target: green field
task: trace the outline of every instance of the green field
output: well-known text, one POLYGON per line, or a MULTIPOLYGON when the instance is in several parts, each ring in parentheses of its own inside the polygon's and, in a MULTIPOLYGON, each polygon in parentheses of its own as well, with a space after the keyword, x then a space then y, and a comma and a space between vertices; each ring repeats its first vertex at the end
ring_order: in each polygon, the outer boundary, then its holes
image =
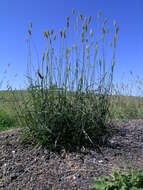
POLYGON ((8 91, 0 91, 0 132, 1 130, 5 130, 15 127, 19 127, 17 121, 16 106, 16 104, 18 109, 18 107, 22 101, 23 95, 26 97, 26 92, 22 91, 19 90, 19 91, 12 92, 8 91))
MULTIPOLYGON (((132 119, 143 119, 143 97, 130 96, 126 96, 116 95, 117 96, 112 96, 111 99, 110 112, 112 121, 113 120, 123 120, 121 121, 132 119)), ((16 114, 17 114, 16 110, 22 102, 24 97, 28 96, 26 91, 19 91, 21 90, 13 92, 7 91, 0 91, 0 123, 2 119, 10 122, 5 123, 5 126, 0 125, 0 130, 4 130, 8 129, 12 127, 19 127, 17 122, 16 121, 16 114)))

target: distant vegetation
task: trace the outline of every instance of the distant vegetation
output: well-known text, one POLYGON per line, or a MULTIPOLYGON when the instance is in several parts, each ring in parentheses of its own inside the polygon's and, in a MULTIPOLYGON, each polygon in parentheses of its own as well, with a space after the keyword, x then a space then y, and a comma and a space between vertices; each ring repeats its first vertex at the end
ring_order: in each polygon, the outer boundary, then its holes
POLYGON ((15 126, 15 123, 14 118, 13 118, 8 114, 6 112, 0 111, 0 131, 3 130, 5 130, 11 128, 15 126))

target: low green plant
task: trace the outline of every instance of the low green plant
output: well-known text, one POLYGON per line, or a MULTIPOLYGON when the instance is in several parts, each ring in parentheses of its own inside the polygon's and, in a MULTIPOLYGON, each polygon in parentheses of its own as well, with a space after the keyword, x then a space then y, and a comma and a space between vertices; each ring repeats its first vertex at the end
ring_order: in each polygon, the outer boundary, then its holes
POLYGON ((128 171, 121 172, 118 170, 114 170, 112 173, 112 177, 108 177, 108 176, 103 177, 95 178, 94 186, 94 190, 143 190, 143 171, 141 170, 131 170, 131 169, 128 171))
POLYGON ((37 142, 52 148, 67 148, 71 149, 83 146, 93 146, 97 143, 102 142, 102 138, 107 132, 107 125, 110 119, 109 109, 110 101, 110 95, 112 87, 113 75, 115 63, 115 52, 118 29, 116 22, 114 22, 115 32, 112 49, 113 49, 112 64, 110 65, 106 65, 104 56, 105 52, 105 40, 108 35, 109 31, 106 25, 107 19, 104 20, 101 31, 102 40, 97 38, 96 31, 92 28, 90 23, 93 22, 90 16, 88 18, 80 13, 76 16, 74 10, 72 13, 72 17, 75 21, 74 23, 68 15, 65 27, 56 32, 53 28, 44 32, 44 37, 46 41, 46 49, 43 54, 41 64, 38 64, 38 67, 32 65, 31 60, 31 52, 30 54, 32 35, 31 37, 32 22, 29 26, 27 42, 29 50, 29 59, 27 76, 28 80, 27 96, 23 98, 23 100, 18 107, 16 102, 17 115, 19 120, 19 123, 23 128, 26 135, 29 139, 33 139, 37 142))

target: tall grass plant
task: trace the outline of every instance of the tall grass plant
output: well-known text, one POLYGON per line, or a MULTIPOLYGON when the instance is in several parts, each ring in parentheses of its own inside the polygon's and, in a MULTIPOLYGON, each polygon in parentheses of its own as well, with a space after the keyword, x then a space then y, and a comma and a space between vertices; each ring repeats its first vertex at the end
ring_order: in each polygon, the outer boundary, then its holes
MULTIPOLYGON (((95 29, 91 27, 97 23, 101 23, 100 12, 95 20, 90 17, 92 16, 86 17, 80 13, 76 14, 74 8, 72 11, 72 15, 67 17, 65 26, 58 31, 56 31, 52 28, 43 32, 43 34, 45 39, 46 47, 43 53, 41 63, 36 66, 31 63, 31 55, 29 52, 29 59, 27 77, 28 81, 27 96, 23 98, 23 102, 18 106, 16 105, 19 124, 23 127, 25 136, 52 149, 58 148, 75 149, 78 147, 87 146, 93 147, 98 143, 102 143, 103 136, 107 134, 107 127, 110 117, 109 111, 110 101, 110 97, 112 90, 112 86, 115 61, 115 53, 118 28, 115 21, 114 24, 114 33, 111 51, 112 51, 111 64, 107 64, 105 61, 105 42, 108 38, 109 31, 107 25, 107 19, 104 19, 101 30, 97 36, 95 29), (101 34, 101 38, 96 38, 101 34)), ((31 22, 28 32, 27 42, 29 50, 31 50, 32 30, 32 24, 31 22)))

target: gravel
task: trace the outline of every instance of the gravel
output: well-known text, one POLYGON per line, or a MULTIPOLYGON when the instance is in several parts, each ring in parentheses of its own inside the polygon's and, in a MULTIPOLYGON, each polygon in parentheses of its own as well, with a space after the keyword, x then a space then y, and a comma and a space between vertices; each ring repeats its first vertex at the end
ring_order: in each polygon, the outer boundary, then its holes
POLYGON ((60 154, 53 152, 51 152, 45 148, 37 145, 29 144, 24 145, 20 143, 20 139, 21 129, 14 129, 0 133, 0 189, 3 190, 73 190, 89 190, 93 189, 94 177, 106 175, 110 175, 113 168, 117 167, 122 170, 126 166, 131 166, 132 168, 136 168, 143 169, 143 120, 134 120, 124 123, 116 123, 112 124, 111 128, 115 131, 112 136, 109 140, 104 147, 101 147, 102 152, 106 157, 106 159, 99 153, 95 150, 90 150, 84 149, 79 152, 66 152, 64 149, 60 154))

